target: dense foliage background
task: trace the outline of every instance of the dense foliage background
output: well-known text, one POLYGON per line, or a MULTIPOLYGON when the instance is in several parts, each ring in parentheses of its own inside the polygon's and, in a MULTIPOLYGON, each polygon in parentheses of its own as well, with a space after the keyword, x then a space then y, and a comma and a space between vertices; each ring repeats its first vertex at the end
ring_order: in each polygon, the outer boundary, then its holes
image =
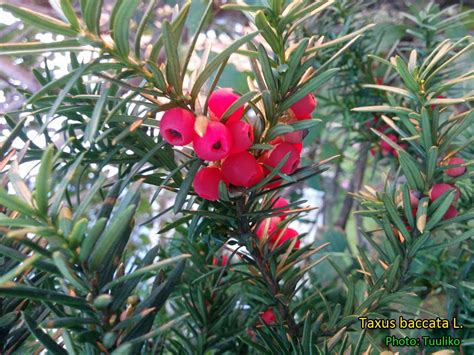
POLYGON ((450 350, 469 355, 474 349, 474 213, 473 39, 474 11, 470 2, 392 2, 364 0, 224 2, 54 0, 48 1, 2 1, 0 7, 0 120, 0 353, 133 354, 137 353, 242 354, 252 353, 341 354, 379 353, 383 351, 433 352, 447 347, 387 348, 385 336, 454 336, 462 339, 462 346, 450 350), (255 137, 249 151, 259 160, 290 135, 304 136, 300 167, 292 172, 283 171, 289 155, 266 170, 267 177, 255 185, 238 188, 220 183, 218 201, 204 200, 193 182, 198 170, 209 164, 190 147, 171 146, 158 129, 164 112, 179 106, 196 114, 195 133, 203 136, 209 124, 211 94, 219 88, 232 88, 241 98, 222 116, 229 117, 242 105, 255 137), (465 327, 455 330, 362 330, 357 317, 392 318, 456 318, 465 327), (291 107, 313 93, 318 105, 309 119, 292 121, 291 107), (279 229, 298 231, 287 243, 270 242, 268 217, 278 217, 279 229), (289 202, 285 209, 274 204, 280 195, 289 202), (277 177, 283 184, 267 187, 277 177))

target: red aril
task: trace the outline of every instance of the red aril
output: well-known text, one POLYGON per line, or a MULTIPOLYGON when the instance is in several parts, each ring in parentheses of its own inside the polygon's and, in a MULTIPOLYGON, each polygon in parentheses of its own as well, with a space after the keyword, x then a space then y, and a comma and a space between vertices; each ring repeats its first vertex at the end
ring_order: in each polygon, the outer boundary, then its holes
POLYGON ((231 133, 225 125, 219 122, 210 121, 203 136, 196 135, 193 142, 193 146, 197 156, 204 160, 211 161, 215 161, 223 159, 229 155, 233 144, 231 133))
POLYGON ((298 150, 295 145, 288 143, 284 142, 276 145, 272 150, 268 152, 263 156, 261 161, 266 165, 275 168, 288 154, 288 158, 281 168, 280 171, 285 174, 292 174, 298 167, 300 163, 300 154, 298 150))
POLYGON ((222 164, 222 171, 225 179, 232 185, 240 187, 251 187, 260 181, 263 177, 263 170, 261 165, 257 161, 254 156, 247 151, 233 154, 226 158, 222 164))
POLYGON ((207 200, 211 201, 215 201, 219 199, 219 185, 221 181, 224 181, 224 177, 221 170, 216 167, 204 167, 199 170, 194 177, 193 184, 194 190, 198 196, 207 200))
MULTIPOLYGON (((277 244, 279 246, 283 245, 285 242, 290 241, 297 238, 299 234, 296 230, 291 228, 287 228, 286 231, 281 231, 283 232, 278 233, 278 235, 271 239, 275 242, 278 241, 277 244)), ((300 241, 298 239, 295 244, 293 249, 295 250, 299 249, 300 245, 300 241)))
MULTIPOLYGON (((289 211, 289 209, 284 209, 284 207, 288 206, 289 202, 285 198, 281 197, 277 197, 279 198, 276 198, 274 203, 272 207, 272 209, 278 209, 278 213, 289 211)), ((282 220, 286 218, 287 216, 286 214, 278 217, 279 218, 282 220)))
POLYGON ((455 191, 455 194, 453 202, 455 202, 459 199, 460 195, 460 193, 457 187, 451 185, 446 183, 441 183, 433 186, 430 192, 430 198, 433 202, 434 201, 444 194, 444 193, 448 191, 453 190, 455 191))
POLYGON ((272 218, 267 218, 262 221, 258 226, 256 232, 257 237, 260 239, 265 235, 266 235, 272 236, 276 230, 278 226, 278 224, 281 220, 280 217, 270 217, 272 218), (265 233, 266 230, 266 234, 265 233))
POLYGON ((452 219, 458 215, 458 212, 456 208, 452 205, 451 205, 446 212, 443 217, 444 220, 452 219))
POLYGON ((261 317, 263 322, 267 325, 271 325, 275 323, 276 323, 276 318, 272 308, 271 307, 266 310, 266 311, 262 313, 261 317))
MULTIPOLYGON (((228 108, 236 101, 240 98, 240 95, 236 94, 232 89, 228 88, 222 88, 213 92, 210 96, 208 102, 208 107, 210 114, 211 120, 219 121, 228 108)), ((244 111, 244 106, 242 105, 233 113, 227 118, 227 123, 232 122, 238 121, 242 118, 244 111)))
POLYGON ((231 154, 238 153, 247 150, 253 143, 254 138, 253 127, 249 123, 242 121, 233 121, 235 122, 230 122, 225 125, 229 130, 232 136, 233 141, 233 145, 231 150, 231 154))
MULTIPOLYGON (((460 176, 464 174, 466 170, 466 167, 462 166, 458 166, 460 167, 455 167, 446 169, 445 172, 448 176, 452 177, 456 177, 460 176)), ((450 158, 447 162, 447 165, 455 165, 464 164, 465 160, 461 158, 456 157, 452 157, 454 158, 450 158)))
POLYGON ((309 119, 312 117, 312 113, 316 107, 317 106, 317 102, 313 94, 310 93, 294 104, 290 107, 290 111, 291 110, 294 117, 299 120, 309 119))
POLYGON ((160 121, 160 134, 164 140, 173 145, 178 146, 183 146, 190 143, 195 136, 194 126, 195 122, 195 115, 189 111, 182 108, 174 108, 165 112, 160 121))

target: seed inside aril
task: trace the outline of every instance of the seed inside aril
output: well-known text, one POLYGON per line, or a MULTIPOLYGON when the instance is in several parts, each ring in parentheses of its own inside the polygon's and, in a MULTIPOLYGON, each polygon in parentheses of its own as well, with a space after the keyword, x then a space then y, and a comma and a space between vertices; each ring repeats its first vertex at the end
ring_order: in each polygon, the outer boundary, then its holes
POLYGON ((182 136, 178 131, 171 129, 168 130, 168 131, 170 135, 177 138, 181 138, 182 136))

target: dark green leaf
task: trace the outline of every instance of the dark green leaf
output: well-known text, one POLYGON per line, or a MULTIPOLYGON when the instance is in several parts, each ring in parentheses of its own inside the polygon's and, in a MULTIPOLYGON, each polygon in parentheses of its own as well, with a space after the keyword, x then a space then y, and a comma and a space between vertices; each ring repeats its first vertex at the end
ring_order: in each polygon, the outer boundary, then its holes
POLYGON ((426 225, 426 230, 430 230, 434 228, 438 222, 442 219, 446 212, 449 208, 454 200, 455 192, 454 190, 450 190, 438 198, 437 201, 439 205, 434 212, 429 215, 428 221, 426 225))
POLYGON ((421 170, 416 161, 407 153, 403 151, 399 151, 399 159, 401 167, 406 177, 411 188, 416 191, 423 191, 424 189, 425 182, 420 170, 421 170))
POLYGON ((0 148, 0 158, 3 158, 4 156, 10 148, 15 138, 20 135, 23 131, 23 128, 25 123, 28 118, 29 117, 25 116, 17 123, 8 136, 2 143, 1 147, 0 148))
POLYGON ((123 57, 127 57, 129 54, 130 46, 129 41, 129 37, 130 21, 134 14, 138 4, 138 0, 123 0, 114 6, 118 7, 117 8, 115 13, 111 22, 111 28, 112 38, 114 39, 116 47, 119 53, 123 57))
POLYGON ((419 88, 417 83, 410 72, 405 62, 398 56, 395 58, 396 64, 396 66, 399 73, 406 86, 413 92, 418 92, 419 88))
POLYGON ((425 251, 430 250, 441 249, 445 249, 446 247, 458 244, 466 240, 474 238, 474 229, 471 229, 460 235, 456 236, 456 237, 445 242, 430 246, 427 247, 423 249, 425 251))
POLYGON ((132 218, 135 212, 136 206, 134 205, 130 205, 114 217, 106 230, 99 238, 93 248, 88 260, 88 264, 92 271, 99 269, 104 260, 110 260, 110 253, 118 243, 123 233, 129 225, 132 218))
MULTIPOLYGON (((184 5, 174 21, 173 21, 171 25, 173 36, 176 40, 176 48, 178 40, 181 38, 181 34, 183 30, 189 10, 190 9, 191 1, 187 1, 184 5)), ((149 62, 156 63, 158 58, 159 53, 163 45, 163 35, 161 35, 152 47, 151 54, 150 52, 149 62)))
POLYGON ((15 16, 20 18, 26 23, 34 26, 43 30, 71 37, 75 37, 77 34, 77 32, 67 24, 63 22, 35 11, 30 10, 25 8, 18 7, 8 4, 0 4, 0 8, 11 13, 15 16))
POLYGON ((79 260, 82 262, 85 262, 91 254, 95 244, 101 234, 105 228, 107 222, 107 218, 103 217, 96 221, 96 222, 89 232, 86 237, 83 241, 80 248, 79 260))
POLYGON ((171 26, 168 21, 163 21, 163 39, 167 58, 166 65, 167 80, 177 94, 181 94, 182 90, 182 80, 180 70, 180 63, 174 36, 172 31, 171 26))
POLYGON ((193 53, 198 39, 200 34, 201 34, 205 24, 209 19, 209 18, 212 13, 213 1, 209 0, 201 17, 201 19, 196 29, 196 31, 190 44, 187 50, 187 54, 182 67, 181 76, 184 77, 186 73, 188 65, 193 53))
POLYGON ((135 56, 140 59, 141 44, 141 40, 147 24, 153 14, 153 9, 154 11, 157 1, 158 0, 151 0, 148 5, 138 26, 136 35, 135 40, 135 56))
POLYGON ((60 0, 60 2, 61 10, 73 29, 77 31, 80 27, 80 24, 77 16, 76 15, 74 8, 72 5, 72 0, 60 0))
POLYGON ((48 334, 41 330, 33 319, 25 313, 22 313, 23 319, 26 325, 29 330, 34 336, 43 346, 54 354, 62 355, 62 354, 66 355, 69 354, 52 339, 48 334))
POLYGON ((292 105, 299 101, 307 95, 313 92, 335 75, 339 70, 335 68, 332 68, 310 79, 302 85, 300 89, 282 102, 279 108, 282 111, 289 109, 292 105))
POLYGON ((162 260, 158 262, 151 265, 140 268, 121 277, 115 279, 109 283, 105 285, 102 289, 104 291, 111 288, 116 285, 132 279, 139 278, 141 280, 145 279, 142 277, 145 275, 156 276, 156 271, 163 268, 170 264, 174 263, 183 259, 191 257, 191 254, 182 254, 168 259, 162 260))
POLYGON ((280 37, 276 34, 274 30, 268 21, 263 11, 260 10, 256 13, 255 18, 255 23, 256 27, 260 30, 262 35, 275 53, 277 54, 281 54, 283 50, 281 41, 280 37))
POLYGON ((411 243, 411 235, 409 231, 407 229, 400 216, 394 203, 388 194, 385 193, 381 196, 389 217, 392 222, 400 232, 401 232, 405 239, 407 239, 408 243, 411 243))
POLYGON ((68 264, 66 259, 63 254, 59 251, 55 251, 53 254, 53 260, 56 266, 65 279, 69 281, 76 289, 81 291, 85 294, 89 293, 90 291, 85 284, 75 273, 68 264))
POLYGON ((35 197, 38 209, 41 215, 46 216, 48 211, 48 195, 50 190, 52 167, 53 169, 53 163, 54 145, 50 145, 43 154, 38 174, 36 177, 35 186, 35 197))
POLYGON ((83 15, 88 30, 93 34, 100 37, 100 21, 101 13, 103 2, 103 0, 91 0, 86 3, 83 15))
POLYGON ((272 70, 271 64, 266 51, 262 44, 259 44, 258 49, 259 56, 259 60, 262 70, 263 77, 265 81, 267 87, 274 101, 278 98, 278 89, 276 79, 275 81, 275 76, 272 70))
POLYGON ((299 78, 295 78, 296 73, 301 64, 301 61, 308 45, 309 39, 303 39, 296 49, 292 53, 290 59, 288 63, 288 71, 285 72, 282 84, 281 85, 281 89, 282 93, 286 93, 289 89, 299 78))
POLYGON ((249 91, 243 95, 230 106, 227 109, 223 114, 220 121, 225 122, 229 116, 231 116, 237 109, 253 99, 257 93, 256 91, 249 91))
POLYGON ((173 209, 174 212, 177 213, 181 210, 186 200, 194 178, 194 176, 202 164, 202 160, 196 160, 192 165, 189 170, 185 179, 182 183, 176 197, 175 202, 173 209))
POLYGON ((96 103, 91 117, 86 127, 84 134, 84 141, 90 143, 94 142, 97 131, 102 115, 103 111, 108 99, 109 89, 107 89, 102 92, 99 99, 96 103))
POLYGON ((81 298, 68 296, 58 292, 34 287, 17 284, 13 284, 15 285, 0 286, 0 295, 6 297, 17 297, 21 299, 37 300, 44 302, 52 302, 60 304, 65 305, 84 310, 90 310, 90 306, 88 304, 85 300, 81 298))
POLYGON ((2 205, 13 211, 17 211, 28 216, 34 216, 36 213, 34 209, 27 203, 23 201, 15 195, 9 195, 4 189, 0 189, 0 205, 2 205))
POLYGON ((22 42, 18 43, 0 43, 0 55, 21 55, 23 56, 32 55, 36 53, 51 52, 58 52, 81 51, 84 49, 81 43, 77 40, 63 40, 65 41, 49 42, 30 42, 26 43, 22 42))

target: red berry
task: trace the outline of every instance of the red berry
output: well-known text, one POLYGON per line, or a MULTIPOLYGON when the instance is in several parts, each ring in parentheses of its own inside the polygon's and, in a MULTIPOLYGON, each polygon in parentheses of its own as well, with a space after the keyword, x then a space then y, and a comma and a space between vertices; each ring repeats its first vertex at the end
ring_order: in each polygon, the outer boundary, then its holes
POLYGON ((444 220, 447 220, 456 217, 458 214, 458 212, 456 208, 452 205, 451 205, 446 212, 443 217, 444 220))
POLYGON ((299 131, 289 132, 291 133, 286 133, 283 135, 282 136, 282 141, 295 144, 300 143, 302 142, 303 138, 303 131, 301 130, 297 130, 299 131))
POLYGON ((160 121, 160 134, 164 140, 173 145, 182 146, 191 143, 191 142, 195 136, 194 126, 195 122, 195 115, 189 111, 182 108, 174 108, 165 112, 160 121))
POLYGON ((261 166, 257 161, 254 156, 247 151, 233 154, 226 158, 222 164, 222 171, 226 180, 231 184, 235 186, 250 187, 259 182, 263 177, 263 170, 261 166))
MULTIPOLYGON (((226 110, 236 101, 241 97, 237 94, 230 88, 222 88, 213 92, 210 96, 208 102, 208 107, 210 114, 212 120, 219 121, 222 117, 226 110)), ((228 117, 227 122, 239 121, 242 117, 244 113, 244 106, 240 106, 235 112, 228 117)))
MULTIPOLYGON (((466 170, 466 167, 462 166, 458 167, 455 167, 445 170, 446 174, 451 177, 456 177, 460 176, 464 174, 466 170)), ((450 158, 447 162, 447 165, 453 165, 464 164, 465 160, 461 158, 456 157, 452 157, 454 158, 450 158)))
POLYGON ((266 153, 262 160, 264 164, 265 164, 274 168, 285 158, 285 156, 289 155, 285 163, 281 168, 280 171, 285 174, 292 174, 298 167, 300 163, 300 155, 297 148, 292 144, 283 142, 276 145, 271 151, 266 153))
POLYGON ((433 186, 430 192, 430 198, 433 202, 446 192, 452 190, 456 190, 453 202, 455 202, 459 199, 460 195, 459 191, 456 187, 446 183, 441 183, 433 186))
MULTIPOLYGON (((385 140, 381 140, 380 145, 382 153, 384 156, 388 154, 393 152, 394 150, 385 140)), ((387 138, 388 138, 394 142, 396 143, 398 140, 395 134, 387 134, 387 138)))
POLYGON ((266 310, 266 311, 262 313, 261 317, 263 322, 268 325, 272 325, 272 324, 276 323, 276 318, 272 308, 271 307, 266 310))
POLYGON ((294 146, 297 150, 299 154, 301 154, 303 146, 303 143, 297 143, 292 145, 294 145, 294 146))
POLYGON ((419 203, 419 197, 418 199, 419 193, 414 191, 410 191, 409 193, 410 199, 410 203, 412 207, 417 208, 417 207, 419 203))
POLYGON ((275 208, 281 208, 287 206, 289 204, 288 200, 282 197, 277 197, 279 198, 276 198, 274 203, 273 206, 275 208))
POLYGON ((280 217, 270 217, 272 218, 267 218, 262 221, 258 226, 256 232, 257 237, 260 239, 265 235, 265 230, 267 231, 266 235, 272 236, 276 230, 280 221, 280 217))
POLYGON ((295 118, 299 120, 309 119, 312 117, 312 113, 316 107, 317 106, 317 102, 313 94, 312 95, 311 93, 306 96, 291 106, 290 108, 295 118))
MULTIPOLYGON (((276 243, 278 247, 282 245, 286 242, 295 238, 300 234, 297 231, 291 228, 287 228, 286 230, 277 231, 278 225, 280 221, 280 217, 272 217, 264 220, 260 223, 257 229, 256 234, 259 239, 263 238, 265 234, 265 230, 267 231, 268 241, 271 247, 276 243)), ((295 244, 294 248, 295 250, 299 249, 300 245, 299 239, 295 244)))
MULTIPOLYGON (((276 212, 280 213, 285 212, 290 210, 288 209, 284 209, 282 208, 288 206, 289 202, 285 198, 279 197, 275 200, 275 201, 272 208, 275 209, 280 209, 276 212)), ((286 218, 287 216, 286 214, 278 217, 279 218, 282 220, 286 218)))
MULTIPOLYGON (((274 238, 270 238, 274 241, 278 240, 278 244, 276 245, 280 246, 284 244, 285 242, 290 241, 298 237, 299 233, 295 230, 291 228, 287 228, 286 231, 279 233, 279 235, 274 238)), ((298 250, 300 246, 300 242, 301 241, 297 240, 294 246, 294 250, 298 250)))
POLYGON ((219 122, 210 121, 204 134, 203 137, 196 135, 193 142, 194 149, 198 157, 204 160, 215 161, 223 159, 229 155, 233 144, 231 133, 225 125, 219 122))
POLYGON ((370 154, 373 156, 375 156, 377 151, 376 148, 372 147, 371 149, 370 147, 370 154))
POLYGON ((233 122, 230 122, 225 125, 229 130, 232 136, 233 141, 233 145, 231 150, 231 154, 238 153, 247 150, 253 143, 254 138, 253 127, 246 122, 242 121, 237 121, 233 122))
POLYGON ((220 181, 224 181, 224 177, 221 170, 216 167, 204 167, 199 170, 194 177, 193 187, 197 195, 207 200, 211 201, 215 201, 219 199, 219 185, 220 181))

